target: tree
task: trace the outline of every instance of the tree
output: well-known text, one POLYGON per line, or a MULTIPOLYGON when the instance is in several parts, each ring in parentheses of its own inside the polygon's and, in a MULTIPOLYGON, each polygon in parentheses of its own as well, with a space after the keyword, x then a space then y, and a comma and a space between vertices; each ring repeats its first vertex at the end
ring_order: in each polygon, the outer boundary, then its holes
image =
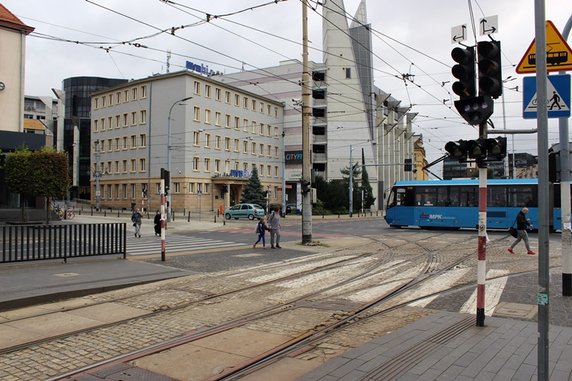
POLYGON ((52 149, 47 148, 32 153, 32 176, 34 180, 35 186, 33 190, 35 195, 44 197, 46 202, 46 222, 49 222, 49 209, 50 201, 54 198, 63 198, 68 190, 70 184, 68 174, 68 163, 67 158, 64 152, 57 152, 52 149))
POLYGON ((5 163, 5 168, 6 184, 10 192, 16 193, 20 194, 21 221, 26 222, 27 220, 25 212, 26 196, 33 194, 32 189, 34 184, 31 175, 32 166, 31 163, 31 152, 28 148, 23 147, 7 155, 5 163))
POLYGON ((62 152, 58 152, 48 148, 33 152, 26 148, 22 148, 8 155, 6 162, 6 182, 10 191, 21 195, 21 200, 20 204, 22 213, 21 216, 22 221, 26 221, 25 208, 26 203, 24 201, 26 196, 41 196, 46 198, 46 221, 49 222, 49 202, 52 197, 63 197, 66 193, 69 187, 68 166, 66 155, 62 152))
POLYGON ((362 166, 363 170, 361 176, 362 179, 361 184, 361 189, 363 197, 363 205, 364 209, 369 209, 374 203, 376 199, 373 195, 373 191, 371 186, 369 182, 369 178, 365 164, 364 151, 362 147, 362 166))
POLYGON ((258 176, 258 172, 256 167, 254 167, 251 173, 251 176, 242 193, 240 203, 251 203, 261 205, 265 205, 266 201, 266 196, 258 176))

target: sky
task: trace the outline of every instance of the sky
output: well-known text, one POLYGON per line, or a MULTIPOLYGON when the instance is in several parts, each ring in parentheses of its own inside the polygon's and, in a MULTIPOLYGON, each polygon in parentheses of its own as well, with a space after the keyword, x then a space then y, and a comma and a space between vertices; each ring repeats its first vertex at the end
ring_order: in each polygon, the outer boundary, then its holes
MULTIPOLYGON (((116 78, 139 79, 155 74, 183 70, 186 61, 208 65, 210 69, 229 74, 237 71, 276 66, 283 60, 302 59, 302 0, 218 0, 210 2, 183 0, 168 1, 154 0, 0 0, 4 6, 35 30, 26 40, 26 95, 53 96, 51 88, 61 88, 63 79, 76 76, 94 76, 116 78), (171 57, 167 66, 168 50, 171 57)), ((429 162, 445 154, 444 145, 451 140, 478 138, 478 128, 466 124, 456 111, 452 102, 458 98, 450 89, 453 82, 451 50, 459 44, 452 41, 452 29, 464 24, 467 28, 466 46, 489 37, 480 35, 479 21, 483 18, 498 16, 498 31, 491 36, 502 43, 502 69, 505 80, 504 95, 495 101, 495 112, 491 119, 497 129, 531 129, 536 127, 536 120, 522 119, 523 99, 523 75, 515 73, 515 69, 534 38, 535 15, 534 0, 402 0, 398 2, 385 0, 366 0, 367 16, 372 29, 375 85, 418 114, 413 121, 413 132, 422 134, 429 162)), ((311 60, 322 63, 322 6, 320 2, 310 0, 308 24, 311 60)), ((561 32, 572 13, 572 0, 545 0, 545 15, 561 32)), ((508 151, 537 153, 537 139, 535 134, 508 135, 508 151)), ((549 143, 558 143, 558 119, 549 119, 549 143)), ((347 17, 353 17, 361 0, 344 0, 347 17)))

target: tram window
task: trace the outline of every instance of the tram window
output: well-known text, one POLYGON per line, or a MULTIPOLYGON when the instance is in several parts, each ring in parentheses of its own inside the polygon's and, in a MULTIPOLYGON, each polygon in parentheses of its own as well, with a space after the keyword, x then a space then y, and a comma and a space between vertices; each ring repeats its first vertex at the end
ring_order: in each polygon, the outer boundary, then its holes
POLYGON ((418 187, 416 193, 415 197, 415 201, 416 205, 421 206, 433 206, 437 205, 438 201, 438 194, 437 187, 418 187))
POLYGON ((537 186, 532 186, 526 185, 524 186, 516 186, 508 188, 508 206, 513 207, 522 207, 526 206, 533 207, 538 207, 538 203, 537 186))
POLYGON ((411 206, 415 204, 413 204, 414 196, 414 192, 412 188, 404 189, 406 188, 396 188, 392 193, 391 191, 390 197, 388 201, 388 206, 411 206))
POLYGON ((507 204, 507 191, 506 187, 502 186, 496 186, 494 187, 490 187, 488 191, 488 206, 497 207, 505 207, 507 204))
POLYGON ((460 189, 456 187, 450 187, 449 190, 449 206, 456 207, 460 206, 460 189))
POLYGON ((460 206, 467 207, 474 207, 478 206, 477 189, 476 187, 462 186, 463 187, 459 187, 460 198, 460 206))

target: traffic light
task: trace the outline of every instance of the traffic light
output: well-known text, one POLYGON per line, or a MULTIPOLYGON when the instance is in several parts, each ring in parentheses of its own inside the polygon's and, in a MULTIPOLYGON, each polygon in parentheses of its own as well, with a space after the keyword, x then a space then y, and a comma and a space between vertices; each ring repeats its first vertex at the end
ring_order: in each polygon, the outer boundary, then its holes
POLYGON ((463 140, 456 141, 458 142, 452 141, 448 142, 445 146, 445 149, 451 159, 457 160, 461 162, 467 160, 467 149, 466 144, 467 142, 463 140))
POLYGON ((404 160, 404 171, 407 172, 412 172, 413 168, 412 161, 412 159, 407 158, 405 159, 404 160))
POLYGON ((467 142, 467 156, 472 159, 476 160, 478 162, 486 160, 486 148, 484 139, 480 138, 476 140, 471 140, 467 142))
POLYGON ((475 54, 474 47, 463 48, 457 47, 452 50, 451 55, 453 59, 457 64, 452 67, 452 73, 454 77, 459 80, 452 84, 452 89, 454 93, 460 96, 460 99, 468 99, 476 96, 475 54))
POLYGON ((453 103, 461 116, 471 125, 479 125, 487 121, 493 113, 494 109, 494 103, 489 96, 480 96, 471 98, 458 100, 453 103))
POLYGON ((485 145, 487 153, 487 161, 498 161, 502 160, 506 157, 507 149, 507 141, 506 137, 498 137, 496 138, 489 138, 485 140, 485 145))
POLYGON ((166 196, 169 192, 170 188, 170 171, 166 170, 163 168, 161 168, 161 179, 165 180, 164 181, 165 193, 166 196))
POLYGON ((502 79, 501 56, 501 50, 500 41, 480 41, 477 46, 478 57, 479 87, 479 95, 490 96, 495 99, 502 95, 502 79))
POLYGON ((302 179, 300 180, 301 184, 301 190, 303 194, 304 194, 308 193, 311 189, 311 185, 309 181, 302 179))

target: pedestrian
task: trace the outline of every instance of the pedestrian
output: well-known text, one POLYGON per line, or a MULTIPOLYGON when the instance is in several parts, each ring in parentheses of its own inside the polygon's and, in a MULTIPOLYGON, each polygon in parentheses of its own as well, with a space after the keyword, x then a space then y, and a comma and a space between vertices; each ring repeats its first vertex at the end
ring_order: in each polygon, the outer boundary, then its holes
POLYGON ((266 224, 265 218, 261 217, 258 222, 255 231, 258 236, 258 240, 253 244, 253 248, 256 248, 256 246, 261 240, 262 242, 264 250, 265 248, 265 236, 266 230, 270 230, 266 224))
POLYGON ((277 248, 281 248, 280 243, 280 227, 281 229, 280 220, 280 211, 279 213, 280 208, 276 205, 273 210, 268 219, 268 224, 270 228, 271 249, 277 248))
POLYGON ((158 211, 157 209, 156 214, 154 217, 154 228, 155 236, 160 236, 161 234, 161 214, 159 210, 158 211))
POLYGON ((141 227, 142 219, 142 215, 139 210, 140 209, 136 208, 133 213, 131 217, 131 221, 133 222, 135 237, 141 237, 140 231, 141 227))
POLYGON ((514 254, 513 248, 522 240, 524 241, 527 250, 527 254, 532 255, 537 254, 531 250, 527 233, 527 229, 534 227, 530 222, 530 220, 526 218, 526 215, 529 211, 527 207, 523 207, 516 217, 516 221, 517 237, 516 239, 508 249, 508 253, 514 254))

